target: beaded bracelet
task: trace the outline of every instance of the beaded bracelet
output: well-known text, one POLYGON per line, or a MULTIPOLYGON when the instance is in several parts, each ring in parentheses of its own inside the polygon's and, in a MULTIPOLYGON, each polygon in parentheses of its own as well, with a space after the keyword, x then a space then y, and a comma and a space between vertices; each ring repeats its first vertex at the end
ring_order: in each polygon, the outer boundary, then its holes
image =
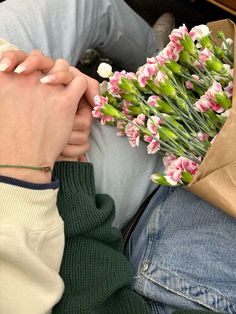
POLYGON ((42 171, 48 173, 46 172, 51 172, 53 171, 51 167, 49 166, 34 167, 34 166, 18 165, 2 164, 0 164, 0 168, 12 168, 25 169, 29 169, 38 171, 42 171))

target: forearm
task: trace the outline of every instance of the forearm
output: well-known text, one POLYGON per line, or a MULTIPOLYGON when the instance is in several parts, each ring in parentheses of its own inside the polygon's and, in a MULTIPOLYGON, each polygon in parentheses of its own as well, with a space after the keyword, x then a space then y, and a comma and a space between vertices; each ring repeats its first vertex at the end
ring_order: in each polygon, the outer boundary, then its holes
POLYGON ((48 313, 61 296, 63 291, 63 283, 58 273, 62 256, 64 242, 63 223, 57 211, 56 202, 57 192, 56 183, 48 184, 33 184, 5 177, 0 177, 0 188, 1 192, 0 197, 0 313, 19 314, 23 313, 28 314, 39 314, 48 313))

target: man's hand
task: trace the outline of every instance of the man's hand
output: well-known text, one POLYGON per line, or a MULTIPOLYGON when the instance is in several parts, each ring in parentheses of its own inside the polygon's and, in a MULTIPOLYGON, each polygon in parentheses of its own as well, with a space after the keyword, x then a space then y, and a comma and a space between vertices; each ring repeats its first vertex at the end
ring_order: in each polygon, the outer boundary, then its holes
POLYGON ((57 160, 62 161, 86 161, 85 155, 90 149, 89 137, 92 121, 92 113, 91 115, 92 109, 88 103, 83 95, 79 103, 77 112, 74 121, 73 129, 69 139, 68 143, 61 154, 57 160))

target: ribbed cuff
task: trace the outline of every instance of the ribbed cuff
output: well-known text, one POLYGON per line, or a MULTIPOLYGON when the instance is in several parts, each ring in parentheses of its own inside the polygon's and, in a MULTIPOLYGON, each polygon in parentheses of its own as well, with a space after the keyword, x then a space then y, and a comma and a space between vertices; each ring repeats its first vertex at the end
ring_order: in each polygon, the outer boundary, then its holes
POLYGON ((28 189, 37 190, 41 190, 52 189, 54 190, 58 188, 59 187, 59 183, 57 179, 53 178, 53 181, 50 183, 33 183, 21 180, 11 177, 4 176, 0 176, 0 182, 16 186, 28 189))
POLYGON ((60 182, 60 188, 62 192, 66 190, 74 191, 78 191, 83 190, 83 192, 87 194, 94 195, 95 193, 94 175, 93 168, 92 164, 84 162, 83 163, 77 162, 57 162, 54 167, 54 171, 53 172, 54 176, 58 178, 60 182))
POLYGON ((45 230, 54 226, 62 222, 57 210, 56 202, 58 190, 48 189, 38 189, 31 189, 23 188, 19 186, 3 183, 1 181, 0 186, 1 193, 0 196, 0 223, 9 224, 15 224, 28 229, 33 230, 45 230))

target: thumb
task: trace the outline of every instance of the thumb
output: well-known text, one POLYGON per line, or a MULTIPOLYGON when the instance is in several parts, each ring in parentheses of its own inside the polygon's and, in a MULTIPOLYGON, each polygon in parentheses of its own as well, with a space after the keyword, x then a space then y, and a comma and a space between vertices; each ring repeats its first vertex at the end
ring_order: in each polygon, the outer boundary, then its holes
POLYGON ((84 76, 87 80, 88 84, 87 88, 85 92, 85 96, 88 102, 91 106, 92 108, 94 105, 94 98, 95 96, 100 94, 100 90, 99 83, 98 81, 90 77, 78 70, 78 69, 71 66, 70 67, 69 71, 75 76, 81 75, 84 76))

